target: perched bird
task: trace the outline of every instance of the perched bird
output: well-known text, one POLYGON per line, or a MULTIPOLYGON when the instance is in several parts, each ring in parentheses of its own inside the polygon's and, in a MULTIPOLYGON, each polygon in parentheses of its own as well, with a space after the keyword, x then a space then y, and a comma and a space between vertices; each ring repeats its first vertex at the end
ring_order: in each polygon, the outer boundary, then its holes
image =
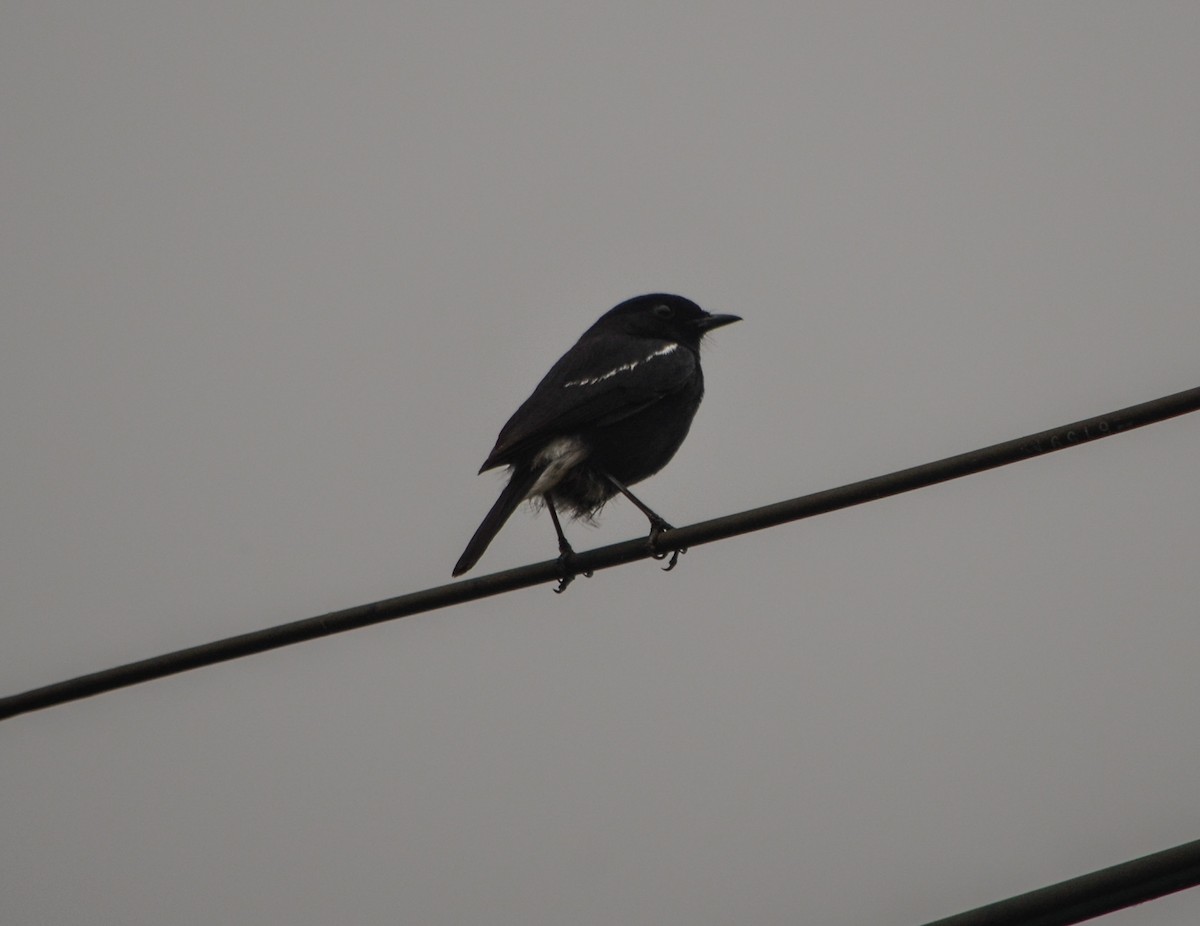
POLYGON ((651 521, 651 540, 671 526, 629 492, 627 487, 658 472, 671 460, 686 436, 705 391, 698 349, 706 332, 740 320, 736 315, 710 314, 682 296, 658 293, 634 297, 607 312, 558 360, 501 431, 480 472, 506 465, 512 470, 510 480, 468 544, 452 573, 457 576, 472 568, 518 505, 527 498, 544 500, 556 530, 564 572, 560 592, 572 577, 565 564, 574 553, 561 528, 560 510, 589 520, 618 492, 629 498, 651 521))

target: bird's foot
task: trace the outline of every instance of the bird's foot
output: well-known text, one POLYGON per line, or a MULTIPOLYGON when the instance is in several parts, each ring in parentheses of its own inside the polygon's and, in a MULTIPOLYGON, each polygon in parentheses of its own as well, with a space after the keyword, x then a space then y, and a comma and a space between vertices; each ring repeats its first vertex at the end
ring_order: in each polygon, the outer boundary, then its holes
POLYGON ((648 539, 652 552, 652 557, 657 560, 669 559, 667 565, 663 567, 663 571, 670 571, 675 568, 681 555, 687 552, 687 547, 672 550, 658 551, 658 544, 659 537, 664 532, 674 530, 673 526, 661 518, 651 518, 651 529, 648 539))
POLYGON ((562 544, 560 548, 560 553, 558 560, 560 571, 559 585, 554 589, 556 594, 562 594, 578 575, 582 574, 586 578, 591 578, 593 574, 592 570, 579 571, 574 566, 576 554, 569 544, 562 544))

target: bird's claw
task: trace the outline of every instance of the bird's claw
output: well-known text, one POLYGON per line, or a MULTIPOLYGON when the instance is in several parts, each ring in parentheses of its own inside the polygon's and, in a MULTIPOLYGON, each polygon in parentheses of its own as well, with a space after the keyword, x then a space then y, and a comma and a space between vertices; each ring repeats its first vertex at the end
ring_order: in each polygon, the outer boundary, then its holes
POLYGON ((591 578, 594 574, 592 570, 576 571, 573 566, 575 554, 572 548, 568 547, 560 551, 558 562, 561 572, 558 586, 553 590, 558 595, 565 591, 578 575, 582 574, 586 578, 591 578))
POLYGON ((663 571, 671 571, 677 565, 680 555, 688 552, 686 547, 670 550, 658 551, 657 546, 659 537, 663 532, 675 529, 668 523, 660 519, 652 522, 651 532, 648 539, 652 552, 652 558, 656 560, 662 560, 670 557, 667 565, 663 567, 663 571))
MULTIPOLYGON (((686 547, 671 551, 669 560, 666 566, 662 567, 662 571, 670 571, 674 569, 678 562, 680 555, 687 553, 687 548, 686 547)), ((655 556, 656 559, 661 559, 666 557, 667 553, 665 552, 655 556)))

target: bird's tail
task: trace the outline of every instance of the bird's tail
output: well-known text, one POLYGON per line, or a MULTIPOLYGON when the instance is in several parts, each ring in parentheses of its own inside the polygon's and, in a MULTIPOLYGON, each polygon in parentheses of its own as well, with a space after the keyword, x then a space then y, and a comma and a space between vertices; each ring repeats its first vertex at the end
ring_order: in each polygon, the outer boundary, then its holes
POLYGON ((474 534, 452 572, 453 576, 461 575, 473 567, 478 561, 494 538, 514 511, 527 496, 537 480, 541 470, 526 466, 515 469, 508 483, 474 534))

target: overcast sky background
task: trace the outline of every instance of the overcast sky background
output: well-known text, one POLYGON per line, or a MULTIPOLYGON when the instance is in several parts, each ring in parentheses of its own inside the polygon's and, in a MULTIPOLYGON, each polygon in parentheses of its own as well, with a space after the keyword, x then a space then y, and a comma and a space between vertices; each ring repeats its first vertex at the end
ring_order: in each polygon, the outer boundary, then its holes
MULTIPOLYGON (((0 340, 0 680, 5 694, 214 639, 443 583, 503 480, 475 473, 503 423, 551 364, 603 310, 637 292, 673 290, 746 321, 715 333, 704 355, 709 394, 676 461, 638 493, 677 525, 805 494, 1084 418, 1200 384, 1200 7, 1195 3, 175 3, 6 2, 0 17, 3 336, 0 340)), ((729 924, 916 924, 1200 837, 1200 418, 1186 417, 1037 460, 690 552, 670 575, 645 562, 577 581, 563 597, 545 586, 241 660, 13 719, 0 725, 0 918, 7 924, 729 924)), ((549 519, 520 510, 484 557, 479 574, 553 556, 549 519)), ((1120 926, 1196 923, 1195 890, 1108 918, 1120 926)), ((579 550, 641 534, 645 520, 614 502, 597 528, 568 527, 579 550)))

